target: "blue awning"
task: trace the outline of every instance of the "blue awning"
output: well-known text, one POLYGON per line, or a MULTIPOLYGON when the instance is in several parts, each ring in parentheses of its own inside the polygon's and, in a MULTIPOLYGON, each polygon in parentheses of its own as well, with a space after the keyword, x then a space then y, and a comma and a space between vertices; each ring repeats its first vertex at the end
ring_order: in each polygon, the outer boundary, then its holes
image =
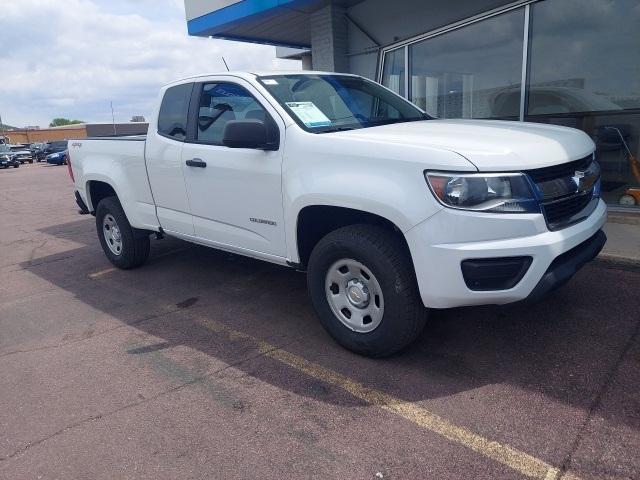
POLYGON ((189 35, 196 36, 211 36, 220 38, 301 48, 310 48, 310 43, 308 24, 308 15, 310 11, 327 3, 322 1, 314 0, 243 0, 187 21, 189 35))

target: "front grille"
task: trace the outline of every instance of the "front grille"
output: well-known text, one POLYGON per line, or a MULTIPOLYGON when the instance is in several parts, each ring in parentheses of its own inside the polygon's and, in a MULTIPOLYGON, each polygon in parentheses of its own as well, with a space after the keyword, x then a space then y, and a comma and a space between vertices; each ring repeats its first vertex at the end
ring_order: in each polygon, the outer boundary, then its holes
POLYGON ((526 172, 535 183, 538 183, 564 177, 572 177, 576 170, 583 170, 588 167, 592 160, 592 155, 568 163, 536 169, 529 170, 526 172))
POLYGON ((572 218, 587 207, 593 198, 593 188, 589 191, 571 196, 563 199, 543 204, 543 208, 546 220, 548 225, 551 230, 555 230, 564 226, 568 226, 576 221, 583 219, 585 217, 578 218, 572 218))
POLYGON ((598 195, 599 168, 596 162, 592 165, 593 155, 588 156, 568 163, 530 170, 525 172, 536 185, 538 190, 538 196, 547 225, 550 230, 556 230, 570 226, 586 218, 597 207, 597 201, 593 201, 598 195), (582 172, 582 176, 578 177, 577 171, 582 172), (582 181, 588 179, 588 184, 582 181))

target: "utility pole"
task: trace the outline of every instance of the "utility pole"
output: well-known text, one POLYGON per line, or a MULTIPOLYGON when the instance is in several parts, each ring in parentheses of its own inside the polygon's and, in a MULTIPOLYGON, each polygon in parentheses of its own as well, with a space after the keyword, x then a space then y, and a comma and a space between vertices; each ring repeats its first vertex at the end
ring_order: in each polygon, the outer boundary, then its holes
POLYGON ((0 125, 2 138, 2 143, 5 143, 5 127, 3 123, 2 122, 2 118, 0 113, 0 125))
POLYGON ((114 112, 113 107, 113 103, 111 100, 110 102, 112 117, 112 122, 114 133, 114 135, 117 135, 116 127, 115 122, 114 112))

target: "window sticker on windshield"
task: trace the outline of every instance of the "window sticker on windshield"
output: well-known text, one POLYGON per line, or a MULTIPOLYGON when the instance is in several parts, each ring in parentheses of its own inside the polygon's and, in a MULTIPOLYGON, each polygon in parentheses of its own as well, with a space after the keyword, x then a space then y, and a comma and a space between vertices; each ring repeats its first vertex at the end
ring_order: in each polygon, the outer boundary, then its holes
POLYGON ((274 79, 264 79, 263 82, 263 84, 268 85, 278 85, 278 82, 274 79))
POLYGON ((327 117, 324 114, 313 102, 308 101, 306 102, 286 102, 286 104, 301 121, 308 127, 316 127, 331 126, 331 120, 327 117))

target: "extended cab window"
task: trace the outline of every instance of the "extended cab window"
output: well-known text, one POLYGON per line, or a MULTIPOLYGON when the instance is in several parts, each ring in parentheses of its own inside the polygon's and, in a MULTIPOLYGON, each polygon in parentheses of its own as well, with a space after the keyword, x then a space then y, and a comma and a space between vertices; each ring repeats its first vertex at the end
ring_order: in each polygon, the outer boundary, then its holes
POLYGON ((246 89, 236 84, 228 83, 210 83, 203 86, 199 104, 197 127, 197 141, 218 145, 222 145, 222 139, 225 126, 230 120, 256 120, 267 121, 268 117, 267 113, 264 109, 246 89))
POLYGON ((167 89, 161 104, 158 119, 158 133, 182 141, 186 136, 188 111, 191 93, 193 86, 191 83, 174 86, 167 89))

